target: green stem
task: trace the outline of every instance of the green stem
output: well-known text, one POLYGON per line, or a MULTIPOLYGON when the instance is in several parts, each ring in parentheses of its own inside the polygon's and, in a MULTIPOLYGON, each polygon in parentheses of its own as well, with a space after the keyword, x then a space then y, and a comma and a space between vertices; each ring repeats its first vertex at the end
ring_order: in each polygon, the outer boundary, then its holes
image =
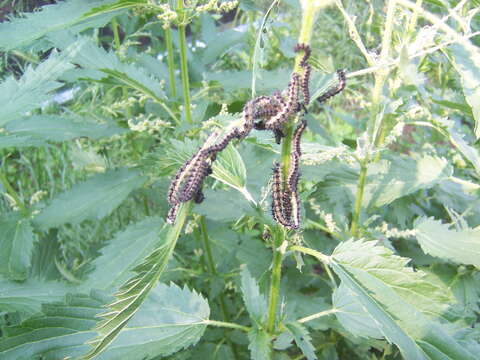
POLYGON ((173 48, 172 32, 170 27, 169 27, 165 29, 165 38, 167 50, 167 60, 169 75, 169 81, 170 91, 173 98, 176 98, 177 96, 175 80, 175 74, 173 48))
POLYGON ((115 50, 118 50, 120 47, 121 46, 119 34, 119 26, 117 21, 115 17, 113 18, 112 19, 112 29, 114 37, 114 44, 115 50))
POLYGON ((303 323, 317 319, 321 317, 328 316, 338 312, 338 310, 334 308, 327 310, 317 313, 313 314, 297 320, 297 322, 303 323))
POLYGON ((251 328, 234 323, 226 322, 211 320, 205 320, 203 323, 207 325, 219 327, 223 327, 228 328, 240 330, 244 332, 249 332, 251 328))
POLYGON ((177 0, 177 12, 181 20, 180 21, 178 26, 180 53, 181 73, 182 87, 184 100, 184 104, 185 118, 188 124, 193 124, 191 113, 190 93, 189 82, 188 68, 187 59, 187 55, 186 34, 185 15, 183 11, 183 0, 177 0))
POLYGON ((350 231, 353 237, 357 237, 359 228, 359 222, 362 206, 363 199, 368 167, 368 158, 365 158, 361 163, 359 178, 359 182, 357 187, 357 191, 355 201, 354 210, 352 218, 351 227, 350 231))
POLYGON ((1 170, 0 172, 0 182, 3 186, 5 188, 6 192, 15 202, 15 204, 24 216, 28 216, 29 212, 29 211, 25 206, 21 200, 17 193, 10 184, 7 179, 5 175, 1 170))
POLYGON ((285 232, 282 228, 278 227, 275 232, 275 229, 272 234, 273 252, 272 271, 271 275, 269 296, 268 311, 267 327, 267 331, 272 334, 275 332, 276 316, 277 307, 280 289, 281 275, 281 271, 283 256, 283 254, 279 248, 285 239, 285 232))
MULTIPOLYGON (((283 258, 283 254, 280 247, 286 239, 286 235, 285 230, 278 225, 272 232, 273 255, 269 297, 267 325, 267 331, 272 334, 276 332, 276 314, 280 288, 281 274, 281 270, 283 258)), ((299 43, 310 45, 312 32, 316 16, 320 8, 315 1, 304 2, 302 17, 302 22, 298 40, 299 43)), ((282 175, 284 181, 288 177, 293 133, 294 130, 293 123, 287 123, 284 128, 284 132, 285 136, 282 141, 281 155, 282 175)), ((301 72, 300 61, 304 54, 298 53, 295 60, 294 72, 301 72)))
POLYGON ((288 250, 293 251, 298 251, 302 253, 310 255, 316 258, 321 262, 327 264, 331 263, 330 262, 330 257, 318 251, 312 249, 297 245, 296 245, 289 247, 288 250))
MULTIPOLYGON (((210 242, 206 226, 205 217, 201 215, 200 220, 200 230, 201 232, 200 236, 202 240, 204 249, 206 256, 206 260, 207 266, 211 275, 217 276, 218 274, 215 264, 211 249, 210 242)), ((223 293, 218 294, 220 308, 222 315, 223 320, 229 323, 230 321, 230 317, 227 310, 223 293)), ((227 341, 231 348, 235 359, 238 359, 238 351, 234 343, 229 340, 227 341)))

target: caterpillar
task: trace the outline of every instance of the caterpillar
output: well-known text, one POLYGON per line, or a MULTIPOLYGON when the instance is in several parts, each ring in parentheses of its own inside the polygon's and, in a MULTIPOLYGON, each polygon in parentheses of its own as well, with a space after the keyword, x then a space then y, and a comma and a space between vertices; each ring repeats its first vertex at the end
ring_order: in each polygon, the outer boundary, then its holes
POLYGON ((167 223, 172 224, 174 223, 177 215, 178 210, 180 206, 180 203, 176 203, 178 204, 173 205, 168 212, 167 217, 166 219, 167 223))
POLYGON ((310 102, 310 95, 309 84, 311 72, 312 67, 308 64, 306 64, 300 85, 302 92, 304 103, 307 107, 310 102))
POLYGON ((299 178, 299 169, 301 154, 301 146, 300 148, 301 137, 305 129, 307 124, 305 120, 302 120, 297 127, 293 135, 292 142, 292 148, 289 173, 287 180, 288 187, 291 192, 296 192, 299 178))
POLYGON ((302 51, 304 52, 304 55, 300 61, 299 64, 301 67, 305 67, 307 64, 308 58, 310 57, 311 53, 311 49, 309 45, 302 43, 297 43, 294 48, 294 52, 296 53, 302 51))
POLYGON ((292 75, 287 91, 288 95, 286 104, 282 108, 275 116, 269 119, 265 123, 265 128, 271 130, 278 128, 285 122, 287 121, 289 116, 297 111, 298 99, 298 93, 299 83, 300 79, 299 74, 294 72, 292 75))
POLYGON ((194 164, 190 175, 183 188, 180 192, 178 198, 180 202, 186 202, 192 200, 200 189, 202 185, 204 180, 211 172, 210 166, 203 157, 199 157, 198 161, 194 164))
POLYGON ((290 203, 290 198, 286 199, 282 189, 281 168, 280 163, 276 162, 273 169, 272 183, 272 215, 275 221, 286 227, 290 227, 291 225, 290 221, 285 217, 284 208, 285 200, 288 200, 288 203, 290 203))
POLYGON ((336 71, 336 72, 338 79, 338 85, 334 86, 329 89, 322 95, 316 100, 320 103, 322 103, 334 96, 343 91, 346 85, 346 80, 345 71, 340 69, 336 71))

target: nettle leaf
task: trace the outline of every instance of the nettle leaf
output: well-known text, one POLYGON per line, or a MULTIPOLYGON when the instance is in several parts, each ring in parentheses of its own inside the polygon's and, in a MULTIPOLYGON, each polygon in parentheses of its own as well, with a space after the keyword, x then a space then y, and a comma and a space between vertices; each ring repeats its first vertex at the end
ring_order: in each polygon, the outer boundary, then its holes
POLYGON ((165 229, 161 229, 164 223, 163 219, 155 217, 156 218, 148 218, 140 222, 132 224, 123 231, 118 233, 101 251, 102 255, 95 259, 92 264, 95 268, 93 272, 89 274, 88 278, 83 286, 86 288, 96 288, 104 290, 113 289, 126 281, 132 274, 131 272, 135 265, 147 256, 154 248, 158 244, 158 240, 165 237, 165 229))
POLYGON ((195 207, 195 212, 205 216, 211 220, 220 221, 227 221, 236 220, 245 215, 250 214, 254 211, 250 204, 246 201, 244 197, 239 196, 238 192, 221 190, 216 191, 208 189, 204 191, 205 196, 205 200, 200 204, 195 207))
POLYGON ((17 311, 23 314, 33 314, 40 311, 42 303, 57 301, 61 300, 71 288, 65 284, 57 282, 44 282, 32 279, 30 279, 22 283, 5 280, 0 278, 0 310, 7 312, 15 312, 17 311))
POLYGON ((129 195, 131 191, 139 187, 145 182, 145 178, 136 170, 129 169, 112 170, 102 174, 96 175, 82 183, 74 185, 71 189, 59 195, 34 218, 34 224, 43 230, 59 226, 66 223, 77 224, 87 219, 98 220, 111 213, 129 195))
POLYGON ((158 281, 164 271, 173 252, 181 230, 188 214, 189 206, 185 205, 179 209, 176 222, 173 226, 168 226, 168 232, 157 246, 145 259, 142 263, 133 269, 136 274, 121 286, 120 290, 115 294, 116 300, 108 305, 108 311, 100 315, 105 319, 97 324, 96 330, 98 333, 98 337, 89 342, 94 347, 85 357, 85 359, 91 359, 103 352, 115 339, 128 322, 138 310, 158 281))
POLYGON ((383 335, 376 324, 374 320, 357 299, 355 293, 352 291, 342 282, 339 287, 334 290, 332 297, 332 302, 336 311, 335 315, 342 326, 355 336, 378 339, 382 339, 383 335))
POLYGON ((82 18, 88 18, 94 16, 100 15, 107 14, 113 11, 124 9, 128 9, 136 6, 140 6, 148 3, 148 0, 113 0, 108 4, 96 7, 89 11, 84 14, 82 18))
POLYGON ((250 351, 252 360, 271 360, 271 354, 270 337, 266 331, 254 328, 249 331, 247 335, 249 340, 249 344, 248 347, 250 351))
POLYGON ((220 154, 212 166, 213 174, 212 172, 212 177, 228 185, 242 193, 248 201, 255 202, 252 196, 248 191, 246 187, 246 172, 245 165, 241 156, 234 146, 230 144, 220 154))
POLYGON ((449 224, 444 224, 440 221, 432 218, 420 218, 415 225, 417 239, 423 251, 428 254, 462 264, 473 265, 480 269, 480 229, 473 229, 469 228, 457 230, 451 229, 449 224))
POLYGON ((5 215, 0 218, 0 273, 12 280, 25 280, 28 275, 33 246, 36 237, 30 224, 30 220, 22 218, 20 214, 16 213, 14 214, 5 215))
POLYGON ((244 301, 248 312, 250 316, 257 324, 261 324, 261 322, 265 319, 267 312, 267 303, 266 299, 263 294, 260 293, 259 287, 255 279, 253 278, 248 270, 247 266, 244 266, 241 273, 241 287, 244 301))
POLYGON ((0 104, 2 104, 2 116, 0 119, 0 127, 11 121, 23 116, 28 112, 38 107, 44 102, 50 99, 51 93, 64 85, 56 80, 67 71, 73 69, 74 65, 69 62, 74 55, 82 49, 84 43, 80 42, 73 43, 60 54, 54 51, 50 57, 35 68, 29 67, 27 69, 20 79, 16 80, 13 76, 7 78, 4 82, 0 84, 0 104))
POLYGON ((71 31, 81 31, 93 27, 100 27, 106 24, 113 17, 119 14, 118 12, 109 14, 105 16, 86 19, 82 18, 83 14, 98 6, 114 2, 114 0, 71 0, 52 5, 45 5, 41 7, 41 11, 23 14, 21 18, 14 18, 7 22, 0 23, 0 32, 2 36, 0 40, 0 49, 6 51, 27 46, 49 33, 63 30, 67 28, 71 31))
POLYGON ((80 137, 87 137, 93 139, 97 139, 125 133, 126 130, 116 126, 96 123, 91 120, 76 118, 66 115, 57 115, 43 114, 15 120, 8 123, 5 128, 9 134, 26 138, 32 137, 46 141, 65 141, 80 137))
POLYGON ((480 50, 469 41, 465 40, 465 41, 451 45, 452 55, 454 60, 453 64, 455 68, 460 75, 462 82, 463 90, 467 103, 471 106, 473 115, 475 122, 475 127, 474 132, 477 139, 480 137, 480 50))
MULTIPOLYGON (((140 360, 161 355, 167 355, 186 347, 195 344, 204 332, 209 314, 209 308, 207 302, 195 292, 172 285, 159 284, 152 291, 142 307, 110 347, 96 358, 103 360, 140 360)), ((63 359, 67 357, 78 358, 89 349, 85 342, 95 336, 95 332, 90 330, 98 320, 97 315, 102 311, 106 298, 94 292, 89 296, 75 294, 68 297, 61 303, 47 304, 42 307, 42 313, 25 321, 18 326, 4 328, 5 335, 0 342, 0 358, 7 360, 30 359, 40 357, 47 359, 63 359)))
POLYGON ((390 203, 399 198, 413 193, 419 190, 430 188, 453 175, 453 169, 448 163, 447 159, 430 156, 425 156, 414 160, 408 158, 398 157, 390 161, 380 161, 369 166, 368 176, 364 194, 364 205, 370 207, 379 207, 390 203))
POLYGON ((308 360, 315 360, 318 358, 315 354, 315 349, 312 344, 310 335, 306 327, 298 322, 291 322, 285 324, 287 331, 292 335, 295 342, 302 352, 307 359, 308 360))
POLYGON ((441 309, 448 309, 453 304, 450 291, 439 282, 435 283, 425 273, 405 267, 409 259, 396 256, 388 249, 382 246, 378 246, 375 241, 355 241, 351 240, 340 244, 335 250, 330 258, 330 265, 340 278, 342 282, 354 295, 357 300, 372 318, 385 338, 398 346, 403 356, 408 359, 475 359, 476 357, 466 349, 448 333, 445 327, 434 319, 442 313, 437 313, 441 309))

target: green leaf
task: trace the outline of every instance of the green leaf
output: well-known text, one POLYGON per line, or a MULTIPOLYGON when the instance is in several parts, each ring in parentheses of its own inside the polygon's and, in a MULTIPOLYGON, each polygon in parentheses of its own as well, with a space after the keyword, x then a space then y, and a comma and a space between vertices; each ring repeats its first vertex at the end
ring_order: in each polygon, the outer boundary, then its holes
POLYGON ((71 31, 81 31, 93 27, 100 27, 104 25, 114 16, 118 14, 110 14, 106 16, 88 19, 86 20, 82 19, 82 14, 98 6, 113 2, 115 0, 69 0, 53 5, 46 5, 42 6, 40 11, 25 14, 21 17, 0 23, 0 33, 2 33, 0 40, 0 49, 6 51, 27 46, 49 33, 63 30, 67 28, 71 31))
POLYGON ((205 196, 205 200, 200 204, 195 207, 195 212, 205 216, 211 220, 222 221, 238 220, 241 217, 253 212, 253 210, 249 203, 242 197, 238 196, 238 193, 231 191, 220 190, 216 191, 208 189, 204 191, 205 196))
POLYGON ((44 102, 50 99, 51 93, 64 85, 56 80, 68 70, 75 68, 69 61, 78 52, 82 50, 83 42, 77 42, 72 44, 61 53, 53 52, 47 60, 43 62, 34 69, 29 66, 22 77, 17 81, 12 75, 0 84, 0 104, 2 104, 2 116, 0 119, 0 126, 25 115, 25 113, 38 107, 44 102))
POLYGON ((246 188, 246 172, 245 165, 241 156, 234 146, 230 144, 221 153, 213 164, 212 167, 213 172, 212 176, 216 179, 228 185, 242 193, 248 201, 255 202, 251 195, 246 188))
POLYGON ((28 275, 33 246, 35 239, 32 228, 28 219, 24 219, 18 214, 9 214, 0 218, 0 273, 12 280, 25 280, 28 275))
POLYGON ((446 159, 430 156, 426 156, 413 160, 409 158, 398 157, 390 161, 381 161, 369 166, 367 182, 365 189, 363 202, 365 206, 372 207, 379 207, 390 203, 399 198, 413 193, 419 190, 430 188, 442 181, 447 179, 453 174, 453 170, 446 159))
POLYGON ((29 136, 47 141, 64 141, 80 137, 87 137, 93 139, 98 139, 104 137, 110 137, 117 134, 121 134, 127 131, 116 126, 96 123, 89 119, 77 119, 73 117, 64 115, 50 115, 44 114, 42 115, 37 115, 12 121, 4 128, 12 135, 28 138, 29 136))
POLYGON ((137 264, 149 254, 158 243, 158 239, 165 238, 165 230, 162 231, 163 219, 156 218, 148 218, 140 222, 130 225, 123 231, 118 233, 102 250, 102 255, 95 259, 92 264, 96 269, 89 275, 84 287, 87 288, 96 288, 104 290, 113 289, 127 280, 132 275, 131 271, 134 267, 137 264))
POLYGON ((141 186, 145 180, 137 170, 125 169, 114 170, 101 174, 95 176, 82 183, 74 185, 73 188, 63 193, 58 196, 34 218, 34 224, 44 230, 62 225, 66 223, 77 224, 87 219, 98 220, 111 213, 129 194, 133 190, 141 186))
MULTIPOLYGON (((174 285, 169 286, 160 284, 152 291, 142 307, 110 347, 96 358, 103 360, 140 360, 161 355, 167 355, 196 343, 203 333, 206 326, 204 322, 209 318, 209 308, 207 302, 197 293, 186 288, 182 289, 174 285)), ((104 296, 92 292, 91 296, 77 295, 67 296, 64 302, 44 305, 41 314, 25 321, 19 326, 5 328, 5 335, 0 342, 0 358, 7 360, 15 360, 39 358, 52 359, 77 358, 89 350, 84 342, 96 335, 91 329, 98 320, 97 316, 106 300, 104 296)))
POLYGON ((318 358, 315 354, 315 349, 311 342, 311 338, 309 333, 306 327, 300 323, 296 322, 285 323, 286 330, 293 336, 294 340, 297 345, 301 350, 305 357, 309 360, 315 360, 318 358))
POLYGON ((244 266, 241 273, 241 286, 244 302, 248 312, 250 316, 257 324, 261 324, 261 322, 265 319, 267 312, 267 303, 266 299, 263 294, 260 293, 259 287, 255 279, 253 278, 248 270, 247 266, 244 266))
POLYGON ((215 31, 215 33, 211 34, 212 36, 207 39, 203 39, 208 43, 208 45, 202 55, 202 61, 204 65, 210 64, 211 63, 218 59, 218 57, 228 50, 228 49, 237 44, 243 42, 246 36, 246 32, 241 32, 230 29, 232 30, 219 31, 215 31))
POLYGON ((450 291, 440 282, 435 282, 423 272, 406 267, 407 259, 396 256, 388 249, 382 246, 377 246, 375 241, 347 241, 337 246, 330 259, 330 264, 345 286, 351 291, 362 306, 374 320, 382 334, 388 341, 396 344, 405 358, 410 359, 475 359, 476 357, 458 343, 435 318, 440 317, 442 308, 446 311, 452 304, 450 291))
POLYGON ((210 311, 207 301, 201 295, 184 287, 183 289, 174 284, 168 285, 160 284, 154 288, 141 308, 105 353, 100 355, 97 359, 142 359, 168 355, 197 343, 205 330, 210 311))
POLYGON ((342 325, 346 329, 355 336, 379 339, 383 339, 383 334, 376 325, 375 321, 356 298, 355 293, 353 292, 342 282, 338 288, 336 288, 332 296, 333 307, 338 311, 335 314, 338 320, 342 325))
POLYGON ((84 359, 91 359, 104 351, 115 339, 128 322, 135 314, 147 297, 152 288, 154 288, 165 269, 172 254, 184 223, 190 210, 189 203, 179 209, 176 221, 173 226, 168 226, 169 230, 164 239, 162 239, 153 252, 145 258, 143 262, 132 270, 137 274, 124 283, 115 295, 116 299, 113 303, 109 304, 107 312, 101 315, 104 319, 97 326, 98 337, 90 342, 93 348, 89 353, 85 355, 84 359))
POLYGON ((9 281, 0 278, 0 310, 7 312, 15 312, 17 311, 23 314, 33 314, 40 311, 42 303, 57 301, 61 300, 71 288, 65 284, 57 282, 42 282, 37 280, 31 279, 21 283, 9 281))
POLYGON ((267 332, 256 328, 254 328, 249 331, 247 335, 249 340, 249 344, 248 347, 250 351, 251 355, 251 359, 256 360, 271 360, 271 354, 270 337, 267 332))
POLYGON ((463 90, 467 103, 471 106, 474 120, 475 120, 475 127, 474 132, 477 139, 480 137, 480 50, 469 41, 465 40, 465 41, 451 45, 452 55, 454 60, 453 64, 455 68, 460 75, 462 82, 463 90))
POLYGON ((143 5, 149 2, 146 0, 118 0, 113 3, 104 5, 96 7, 89 11, 84 14, 82 18, 87 18, 100 15, 107 14, 113 11, 124 9, 128 9, 134 7, 143 5))
POLYGON ((417 239, 423 251, 428 254, 462 264, 473 265, 480 269, 480 229, 473 229, 469 228, 456 230, 450 228, 450 226, 432 218, 420 218, 415 225, 417 239))

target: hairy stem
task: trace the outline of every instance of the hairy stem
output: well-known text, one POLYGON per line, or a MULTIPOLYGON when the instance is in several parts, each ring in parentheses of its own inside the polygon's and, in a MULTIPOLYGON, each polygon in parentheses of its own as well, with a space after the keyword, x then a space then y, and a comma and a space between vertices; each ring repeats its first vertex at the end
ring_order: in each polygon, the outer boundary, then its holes
POLYGON ((298 322, 303 323, 317 319, 321 317, 328 316, 338 312, 338 310, 334 308, 327 310, 317 313, 313 314, 297 320, 298 322))
POLYGON ((177 9, 181 19, 178 27, 180 54, 180 60, 181 74, 182 86, 184 101, 184 106, 185 118, 188 124, 193 124, 191 113, 190 93, 189 80, 187 58, 186 31, 186 25, 184 21, 185 14, 183 12, 183 0, 177 0, 177 9))
MULTIPOLYGON (((206 256, 206 261, 210 274, 215 276, 218 275, 211 249, 209 236, 207 231, 205 217, 201 215, 200 220, 200 225, 201 237, 204 249, 206 256)), ((230 317, 227 310, 223 293, 218 294, 219 304, 222 315, 223 320, 229 323, 230 321, 230 317)), ((235 344, 228 341, 233 353, 235 358, 238 359, 238 352, 236 348, 235 344)))
POLYGON ((226 322, 211 320, 205 320, 203 323, 209 326, 223 327, 228 328, 240 330, 246 332, 250 331, 250 328, 245 326, 240 325, 235 323, 226 322))
POLYGON ((297 245, 292 246, 287 249, 290 251, 298 251, 305 254, 310 255, 316 258, 321 262, 325 264, 329 264, 330 262, 330 257, 318 251, 305 247, 297 245))
POLYGON ((276 316, 277 307, 280 290, 281 275, 281 271, 283 256, 283 254, 279 248, 285 239, 285 231, 279 227, 278 229, 274 230, 272 235, 273 251, 272 271, 271 275, 270 284, 269 299, 268 308, 267 331, 272 334, 275 332, 276 316))
POLYGON ((355 199, 354 211, 353 213, 350 231, 352 236, 357 237, 359 228, 359 222, 362 206, 364 191, 366 183, 367 172, 368 168, 367 164, 364 160, 361 164, 359 178, 359 182, 357 187, 357 191, 355 199))
MULTIPOLYGON (((281 271, 283 256, 280 247, 286 239, 286 235, 285 231, 282 227, 278 226, 272 233, 273 252, 272 269, 270 285, 268 309, 267 330, 270 333, 275 333, 276 327, 276 314, 279 295, 280 291, 281 271)), ((319 8, 315 1, 306 1, 303 3, 302 22, 298 40, 299 43, 310 45, 312 31, 319 8)), ((290 166, 290 158, 294 128, 294 124, 290 122, 284 126, 284 132, 285 136, 282 141, 281 154, 282 175, 284 182, 287 179, 290 166)), ((295 60, 294 72, 298 72, 301 70, 300 63, 303 55, 300 51, 295 60)))
POLYGON ((114 40, 114 46, 115 50, 117 50, 119 49, 121 44, 120 43, 119 30, 119 26, 115 16, 111 21, 114 40))
POLYGON ((167 50, 167 60, 169 75, 169 81, 170 91, 173 98, 176 98, 177 94, 176 92, 175 75, 173 47, 172 32, 170 27, 169 27, 165 29, 165 39, 167 50))

